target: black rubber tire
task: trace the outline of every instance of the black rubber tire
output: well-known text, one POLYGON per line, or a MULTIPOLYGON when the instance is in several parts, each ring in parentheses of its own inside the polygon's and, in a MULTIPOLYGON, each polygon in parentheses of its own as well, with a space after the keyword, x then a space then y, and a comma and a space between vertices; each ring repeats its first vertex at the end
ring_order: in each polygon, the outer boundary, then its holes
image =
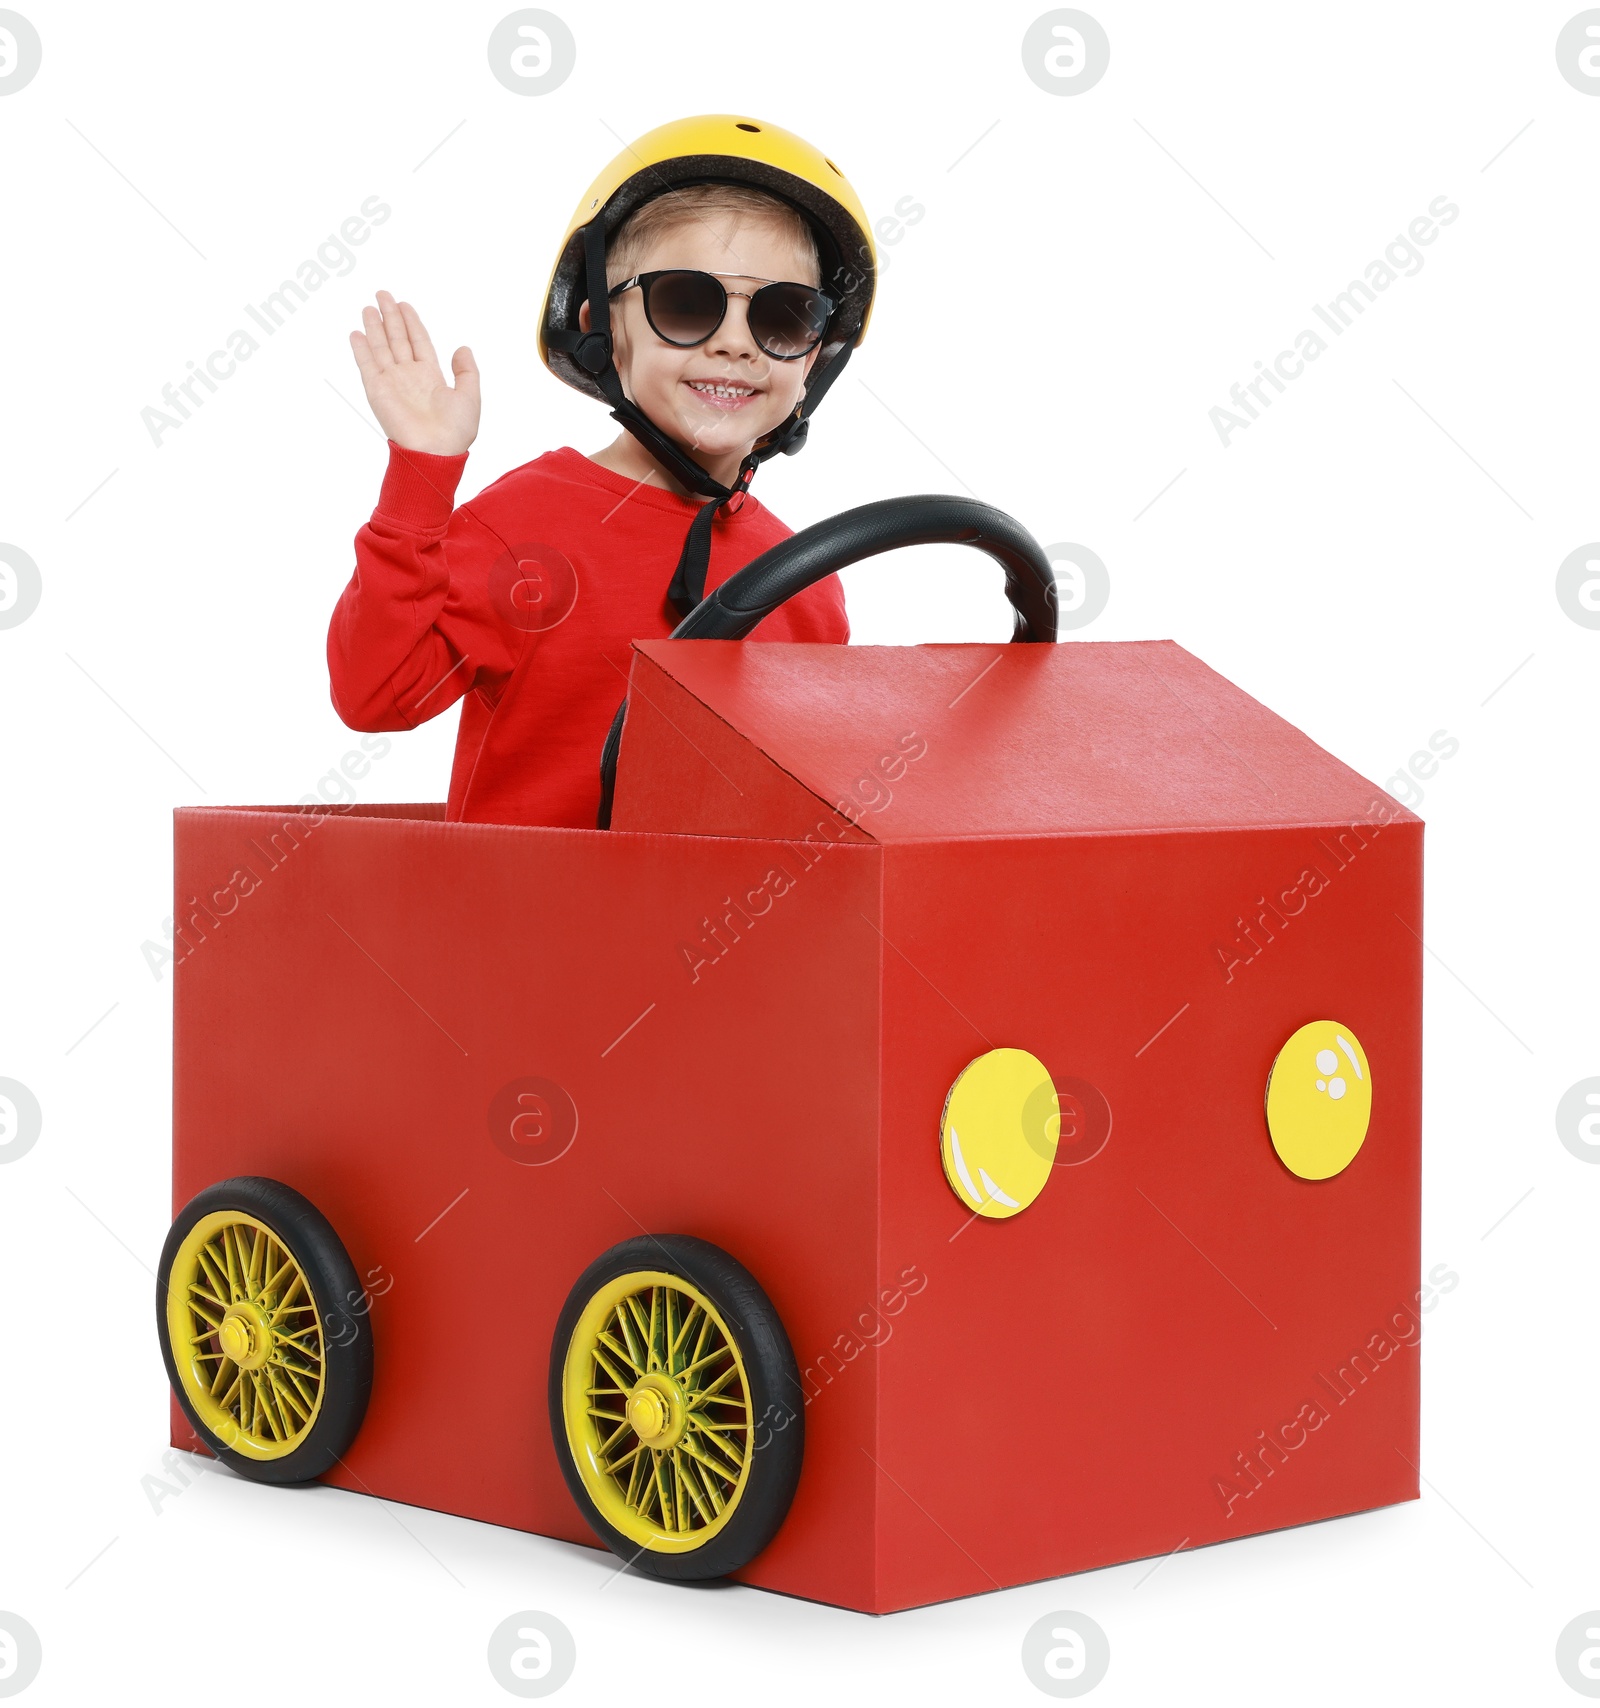
POLYGON ((374 1351, 370 1314, 352 1312, 348 1305, 364 1295, 347 1251, 325 1216, 302 1194, 279 1182, 261 1177, 236 1177, 208 1187, 187 1204, 176 1219, 163 1246, 156 1283, 156 1315, 161 1351, 173 1392, 196 1435, 220 1461, 251 1481, 276 1485, 310 1483, 329 1471, 353 1443, 367 1409, 373 1377, 374 1351), (179 1377, 168 1333, 166 1308, 168 1280, 183 1240, 202 1218, 214 1212, 231 1210, 250 1215, 269 1226, 303 1270, 322 1313, 325 1369, 322 1403, 305 1441, 282 1458, 262 1461, 240 1454, 218 1437, 196 1414, 179 1377))
POLYGON ((789 1511, 799 1479, 804 1448, 804 1403, 798 1368, 783 1324, 763 1289, 747 1269, 719 1247, 697 1237, 682 1235, 642 1235, 617 1244, 590 1264, 573 1287, 558 1318, 551 1350, 548 1391, 551 1428, 562 1475, 583 1516, 607 1547, 638 1570, 666 1581, 693 1581, 723 1577, 748 1563, 772 1540, 789 1511), (562 1400, 564 1368, 574 1329, 587 1303, 604 1284, 634 1270, 657 1270, 680 1276, 709 1297, 733 1335, 745 1369, 755 1429, 750 1474, 738 1507, 726 1526, 699 1548, 678 1554, 656 1553, 621 1534, 600 1514, 579 1475, 567 1437, 562 1400))

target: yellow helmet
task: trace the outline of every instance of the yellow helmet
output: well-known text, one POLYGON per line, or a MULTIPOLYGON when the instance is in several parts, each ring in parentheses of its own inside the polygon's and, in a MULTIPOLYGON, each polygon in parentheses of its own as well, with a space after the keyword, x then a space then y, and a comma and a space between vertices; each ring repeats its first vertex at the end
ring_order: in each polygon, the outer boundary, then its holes
MULTIPOLYGON (((578 328, 578 309, 595 281, 586 278, 585 234, 599 221, 598 236, 610 237, 630 214, 652 198, 692 183, 723 182, 758 188, 792 205, 817 235, 823 283, 841 302, 827 331, 802 411, 807 418, 821 395, 816 383, 844 349, 860 344, 870 315, 877 270, 870 222, 853 188, 834 162, 799 136, 765 121, 728 113, 679 119, 654 129, 628 146, 607 165, 580 199, 562 238, 540 316, 538 343, 541 358, 557 377, 598 400, 615 402, 599 379, 598 346, 593 344, 576 360, 585 337, 578 328)), ((591 305, 591 325, 603 323, 599 305, 591 305)))

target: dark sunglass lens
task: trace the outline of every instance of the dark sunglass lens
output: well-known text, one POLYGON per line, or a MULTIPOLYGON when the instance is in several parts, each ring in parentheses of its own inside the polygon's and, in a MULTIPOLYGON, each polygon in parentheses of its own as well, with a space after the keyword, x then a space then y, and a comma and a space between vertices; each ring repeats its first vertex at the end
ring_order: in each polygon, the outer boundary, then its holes
POLYGON ((825 329, 831 304, 822 292, 803 285, 784 283, 764 287, 754 294, 749 306, 749 323, 752 334, 768 353, 780 358, 790 358, 805 354, 819 341, 825 329))
POLYGON ((648 317, 659 336, 668 342, 684 346, 697 344, 709 336, 720 323, 726 306, 725 294, 719 282, 706 273, 693 271, 671 271, 657 275, 650 287, 647 302, 648 317))

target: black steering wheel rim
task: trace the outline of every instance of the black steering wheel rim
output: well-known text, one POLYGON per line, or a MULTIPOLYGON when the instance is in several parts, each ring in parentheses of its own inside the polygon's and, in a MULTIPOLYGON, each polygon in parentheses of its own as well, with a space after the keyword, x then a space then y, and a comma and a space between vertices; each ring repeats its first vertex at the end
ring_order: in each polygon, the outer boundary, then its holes
MULTIPOLYGON (((878 500, 822 520, 776 544, 724 581, 676 626, 670 638, 742 639, 781 604, 826 576, 863 559, 906 546, 935 543, 963 544, 986 553, 1005 569, 1005 591, 1016 615, 1012 642, 1054 642, 1057 637, 1057 591, 1050 562, 1033 536, 1008 514, 978 500, 950 495, 915 495, 878 500)), ((609 828, 618 754, 628 701, 624 698, 608 732, 601 759, 602 793, 597 827, 609 828)))

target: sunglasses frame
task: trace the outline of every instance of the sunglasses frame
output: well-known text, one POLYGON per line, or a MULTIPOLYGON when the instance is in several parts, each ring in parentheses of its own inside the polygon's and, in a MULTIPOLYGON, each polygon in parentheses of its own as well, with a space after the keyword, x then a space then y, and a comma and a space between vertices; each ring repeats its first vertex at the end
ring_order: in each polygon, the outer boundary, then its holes
POLYGON ((635 286, 639 286, 646 319, 658 339, 672 347, 683 349, 698 347, 712 337, 726 318, 728 297, 739 296, 753 306, 755 299, 766 291, 790 286, 812 292, 826 305, 826 318, 823 329, 806 349, 791 355, 775 353, 751 331, 751 335, 761 350, 774 361, 793 361, 803 359, 823 342, 827 328, 839 306, 839 302, 819 287, 808 286, 798 281, 765 281, 753 292, 732 291, 721 282, 727 278, 748 278, 753 276, 728 273, 709 272, 703 269, 677 267, 640 273, 608 290, 608 300, 635 286), (695 275, 712 279, 723 292, 723 307, 715 323, 701 338, 685 343, 666 337, 655 323, 650 304, 650 288, 656 280, 672 274, 695 275))

